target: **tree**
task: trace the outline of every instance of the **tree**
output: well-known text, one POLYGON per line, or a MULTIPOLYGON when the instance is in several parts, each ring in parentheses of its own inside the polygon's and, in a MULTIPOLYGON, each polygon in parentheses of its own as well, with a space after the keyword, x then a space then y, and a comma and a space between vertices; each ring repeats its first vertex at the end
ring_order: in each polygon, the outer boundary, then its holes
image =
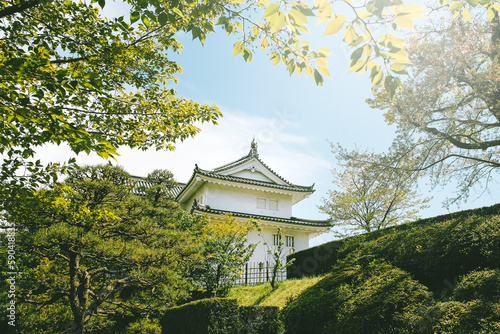
POLYGON ((393 151, 398 153, 396 163, 400 164, 404 161, 413 160, 409 168, 418 171, 427 171, 436 185, 455 181, 458 185, 458 192, 447 204, 466 199, 473 186, 478 186, 486 190, 490 181, 499 170, 500 164, 500 27, 498 13, 489 11, 490 21, 481 18, 454 20, 444 20, 430 24, 418 30, 409 40, 408 51, 412 64, 408 66, 409 75, 393 99, 389 98, 387 92, 380 91, 370 103, 372 107, 384 109, 387 122, 397 124, 398 134, 393 146, 393 151))
POLYGON ((212 221, 204 227, 202 241, 204 246, 203 253, 204 261, 192 274, 194 279, 201 284, 202 288, 206 289, 211 296, 215 297, 220 293, 224 294, 233 285, 235 281, 241 274, 243 266, 248 262, 255 249, 256 245, 247 243, 247 236, 248 232, 256 228, 256 223, 251 220, 245 223, 241 223, 237 221, 227 214, 223 221, 212 221))
MULTIPOLYGON (((415 4, 404 5, 401 0, 346 1, 317 0, 312 8, 302 2, 272 1, 247 2, 243 0, 199 1, 126 0, 118 3, 130 7, 130 15, 105 19, 101 9, 108 5, 105 0, 78 1, 48 0, 8 0, 0 3, 0 115, 1 119, 0 152, 4 157, 0 176, 2 197, 8 197, 16 189, 46 184, 65 168, 56 164, 45 166, 31 159, 37 147, 48 143, 69 145, 74 152, 95 152, 105 158, 116 156, 117 147, 173 149, 175 142, 193 136, 199 131, 196 122, 216 122, 221 115, 216 106, 201 105, 177 96, 174 86, 180 65, 170 59, 169 54, 180 50, 182 46, 176 38, 178 32, 189 32, 203 43, 218 24, 229 34, 238 34, 239 39, 234 45, 234 55, 241 54, 246 61, 252 60, 252 49, 257 45, 267 52, 275 65, 282 62, 290 74, 304 72, 320 85, 329 73, 327 65, 328 48, 313 49, 308 41, 304 39, 310 17, 317 17, 317 23, 326 23, 325 36, 343 31, 345 41, 353 49, 350 70, 359 73, 369 71, 374 86, 383 83, 390 93, 395 91, 399 79, 394 75, 405 72, 402 66, 408 62, 404 48, 404 41, 398 34, 400 28, 409 29, 413 27, 412 21, 424 10, 415 4), (376 27, 386 27, 384 34, 376 34, 376 27)), ((470 16, 469 8, 484 7, 490 19, 500 8, 493 0, 469 0, 465 2, 441 0, 441 4, 464 17, 470 16)))
MULTIPOLYGON (((64 183, 51 190, 40 190, 29 197, 18 198, 21 202, 8 208, 4 219, 16 225, 17 231, 16 241, 17 271, 23 271, 22 278, 17 280, 17 302, 18 326, 23 332, 40 331, 53 333, 65 331, 73 333, 105 331, 122 333, 127 325, 141 319, 158 319, 161 310, 188 298, 192 283, 188 275, 192 268, 202 262, 199 232, 204 224, 202 217, 195 218, 180 210, 176 202, 131 194, 133 184, 129 175, 120 168, 107 165, 103 166, 77 168, 64 183)), ((169 184, 171 174, 156 171, 149 182, 169 184)))
POLYGON ((267 253, 271 255, 272 261, 272 274, 270 284, 273 291, 276 287, 276 284, 279 274, 283 272, 287 268, 292 265, 295 259, 288 261, 286 259, 286 254, 284 254, 284 243, 282 239, 282 234, 281 229, 279 226, 275 235, 273 235, 277 243, 274 247, 270 247, 262 235, 261 236, 264 240, 264 244, 267 248, 267 253))
POLYGON ((344 149, 340 145, 336 146, 332 144, 332 150, 336 155, 340 170, 332 170, 334 177, 333 183, 337 186, 338 190, 329 190, 329 197, 323 200, 323 205, 319 207, 323 212, 329 214, 333 222, 333 226, 350 226, 349 232, 359 231, 368 232, 404 222, 415 218, 419 210, 425 208, 429 199, 419 199, 415 187, 418 175, 396 166, 387 167, 386 161, 390 161, 390 157, 384 154, 376 154, 372 152, 356 149, 350 152, 344 149))

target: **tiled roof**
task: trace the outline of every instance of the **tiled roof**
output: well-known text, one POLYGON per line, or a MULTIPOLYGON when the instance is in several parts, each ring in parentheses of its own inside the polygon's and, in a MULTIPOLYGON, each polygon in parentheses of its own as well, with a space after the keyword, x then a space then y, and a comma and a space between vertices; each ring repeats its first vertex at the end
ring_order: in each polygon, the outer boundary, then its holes
MULTIPOLYGON (((132 185, 132 192, 136 195, 145 195, 143 189, 151 186, 151 183, 146 180, 146 178, 137 176, 131 176, 132 185)), ((186 185, 185 183, 177 183, 177 185, 170 190, 171 195, 172 195, 174 199, 182 190, 186 185)))
POLYGON ((257 215, 253 214, 223 210, 213 209, 208 206, 201 205, 195 202, 191 209, 191 213, 195 211, 212 214, 230 214, 235 217, 263 220, 297 225, 317 227, 331 227, 331 224, 329 220, 313 220, 297 218, 296 217, 284 218, 272 216, 257 215))
POLYGON ((290 185, 294 185, 282 177, 273 170, 260 159, 257 150, 257 145, 254 140, 252 142, 251 149, 249 153, 245 156, 235 161, 216 168, 211 171, 218 173, 241 165, 249 161, 254 158, 258 161, 274 175, 284 182, 290 185))
POLYGON ((201 169, 196 165, 194 170, 193 177, 198 173, 198 174, 217 179, 222 180, 235 182, 253 185, 258 186, 268 187, 278 189, 293 191, 306 192, 314 192, 314 184, 311 186, 305 186, 295 185, 288 182, 284 185, 258 180, 226 175, 218 174, 215 170, 211 171, 201 169))

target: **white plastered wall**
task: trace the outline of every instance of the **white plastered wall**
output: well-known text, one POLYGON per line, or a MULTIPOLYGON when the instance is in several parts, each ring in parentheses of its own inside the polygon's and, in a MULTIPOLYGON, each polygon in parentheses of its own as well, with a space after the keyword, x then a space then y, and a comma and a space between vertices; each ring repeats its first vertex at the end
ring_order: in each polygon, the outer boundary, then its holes
POLYGON ((204 189, 206 202, 202 204, 208 205, 214 209, 224 210, 236 212, 241 212, 258 215, 273 216, 284 218, 290 218, 292 214, 292 195, 280 194, 275 193, 222 185, 212 183, 208 183, 201 189, 204 189), (267 204, 267 209, 257 208, 257 198, 265 199, 267 204), (273 210, 269 209, 269 200, 274 200, 278 202, 278 210, 273 210))

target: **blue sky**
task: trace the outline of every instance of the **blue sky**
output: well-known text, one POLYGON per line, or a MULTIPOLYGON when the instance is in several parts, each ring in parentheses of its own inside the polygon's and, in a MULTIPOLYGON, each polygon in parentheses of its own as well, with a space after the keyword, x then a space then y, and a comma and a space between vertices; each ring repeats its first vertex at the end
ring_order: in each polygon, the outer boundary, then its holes
MULTIPOLYGON (((201 103, 216 104, 224 115, 217 126, 203 125, 201 133, 195 138, 178 144, 175 152, 139 151, 120 148, 118 162, 131 174, 144 176, 156 168, 170 169, 180 182, 188 181, 196 162, 201 168, 210 169, 237 159, 248 153, 252 137, 257 139, 261 159, 279 174, 295 184, 306 185, 315 184, 316 192, 309 198, 294 206, 293 216, 314 219, 328 218, 317 209, 331 185, 332 177, 330 170, 335 163, 328 141, 338 143, 349 149, 357 146, 383 151, 389 146, 394 135, 394 128, 386 125, 381 111, 369 109, 363 99, 371 96, 369 76, 348 73, 348 51, 339 38, 335 36, 314 41, 330 48, 334 54, 329 58, 331 78, 326 78, 323 87, 318 87, 311 78, 290 76, 282 65, 273 66, 265 53, 255 48, 252 63, 246 63, 241 56, 233 57, 233 43, 237 40, 219 30, 208 36, 204 46, 198 40, 192 41, 190 35, 178 36, 184 47, 179 55, 171 55, 183 68, 183 72, 179 75, 178 94, 201 103)), ((448 188, 429 194, 435 197, 430 208, 421 213, 423 218, 448 212, 440 206, 442 201, 452 189, 448 188)), ((56 150, 47 146, 39 154, 47 159, 63 160, 75 155, 62 146, 56 150)), ((497 201, 486 193, 482 198, 461 206, 462 209, 492 205, 497 201)), ((97 157, 81 155, 77 158, 79 163, 96 163, 101 162, 97 157)), ((314 245, 331 239, 333 235, 324 235, 313 240, 314 245)), ((428 188, 423 184, 422 189, 428 197, 428 188)), ((452 211, 459 210, 453 206, 452 211)))

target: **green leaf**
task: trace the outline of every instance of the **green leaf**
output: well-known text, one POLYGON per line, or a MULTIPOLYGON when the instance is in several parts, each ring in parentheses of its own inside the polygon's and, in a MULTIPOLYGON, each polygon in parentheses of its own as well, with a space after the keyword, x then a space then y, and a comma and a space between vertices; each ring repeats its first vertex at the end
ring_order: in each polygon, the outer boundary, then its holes
POLYGON ((362 56, 364 47, 361 47, 352 52, 351 57, 351 66, 355 64, 361 57, 362 56))
POLYGON ((150 27, 151 24, 149 18, 147 16, 143 15, 142 14, 141 19, 143 23, 146 27, 150 27))
POLYGON ((271 59, 272 61, 274 66, 278 64, 280 61, 280 56, 278 52, 277 51, 273 51, 271 54, 271 59))
POLYGON ((391 76, 387 76, 385 79, 384 83, 384 87, 390 95, 391 98, 393 98, 395 94, 398 87, 399 87, 400 81, 398 78, 391 76))
POLYGON ((279 4, 271 4, 266 8, 264 12, 263 17, 264 18, 274 15, 279 10, 280 6, 279 4))
POLYGON ((105 5, 105 0, 98 0, 98 2, 99 6, 103 9, 105 5))
POLYGON ((243 57, 245 61, 250 62, 251 62, 252 56, 252 54, 250 50, 246 48, 243 51, 243 57))
POLYGON ((313 73, 313 77, 315 82, 318 86, 322 86, 323 84, 323 78, 320 73, 317 69, 314 69, 313 73))
POLYGON ((158 17, 158 22, 161 26, 165 26, 168 22, 168 15, 165 13, 161 13, 158 17))
POLYGON ((139 20, 140 16, 140 13, 136 11, 130 14, 130 20, 131 24, 132 24, 139 20))
MULTIPOLYGON (((328 24, 323 35, 327 35, 334 34, 341 30, 343 26, 347 19, 343 14, 338 14, 340 15, 335 15, 333 19, 328 24)), ((348 28, 352 28, 351 26, 348 28)))
POLYGON ((180 9, 175 7, 171 10, 179 16, 183 18, 184 18, 184 16, 180 9))

